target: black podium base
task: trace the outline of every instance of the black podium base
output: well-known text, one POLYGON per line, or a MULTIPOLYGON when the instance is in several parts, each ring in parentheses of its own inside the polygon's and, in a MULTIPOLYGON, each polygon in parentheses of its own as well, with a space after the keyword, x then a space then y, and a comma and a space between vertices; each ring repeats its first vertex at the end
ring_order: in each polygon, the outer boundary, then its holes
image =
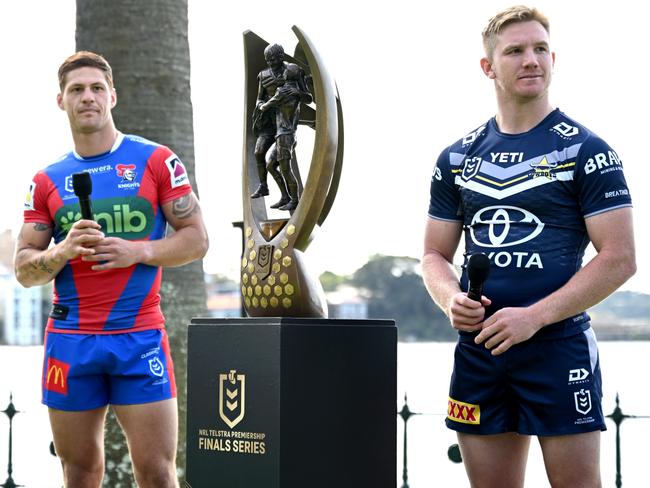
POLYGON ((187 483, 192 488, 395 488, 396 478, 396 351, 397 330, 392 320, 345 320, 273 318, 224 319, 195 318, 189 326, 188 338, 187 483))

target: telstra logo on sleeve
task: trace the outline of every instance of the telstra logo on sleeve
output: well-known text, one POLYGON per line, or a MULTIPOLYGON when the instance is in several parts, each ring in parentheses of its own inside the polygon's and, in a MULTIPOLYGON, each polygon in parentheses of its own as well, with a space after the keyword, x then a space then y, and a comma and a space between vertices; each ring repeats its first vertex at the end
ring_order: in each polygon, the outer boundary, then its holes
MULTIPOLYGON (((128 198, 112 198, 92 200, 94 220, 102 226, 102 230, 108 237, 119 237, 131 240, 143 238, 151 233, 154 223, 154 214, 153 209, 149 201, 140 197, 132 197, 128 198)), ((81 219, 78 202, 60 207, 55 216, 55 221, 66 234, 74 223, 81 219)))

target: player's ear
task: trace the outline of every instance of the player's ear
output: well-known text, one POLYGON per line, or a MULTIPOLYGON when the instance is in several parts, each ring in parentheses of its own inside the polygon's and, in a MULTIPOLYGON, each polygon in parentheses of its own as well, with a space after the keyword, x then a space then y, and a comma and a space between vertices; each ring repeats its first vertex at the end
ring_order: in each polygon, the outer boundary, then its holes
POLYGON ((57 104, 58 106, 61 110, 65 110, 64 106, 63 105, 63 97, 61 93, 58 93, 56 97, 57 104))
POLYGON ((490 79, 494 79, 496 76, 493 69, 492 64, 488 58, 484 57, 485 58, 481 58, 480 63, 481 68, 485 75, 490 79))

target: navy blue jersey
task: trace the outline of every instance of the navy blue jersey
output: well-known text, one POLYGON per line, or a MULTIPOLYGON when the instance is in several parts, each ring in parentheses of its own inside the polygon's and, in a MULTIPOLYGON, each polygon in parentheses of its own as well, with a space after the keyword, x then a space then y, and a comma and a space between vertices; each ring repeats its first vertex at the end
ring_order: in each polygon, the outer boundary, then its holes
MULTIPOLYGON (((502 307, 531 305, 561 287, 580 269, 585 249, 589 242, 585 221, 587 217, 618 208, 632 206, 620 158, 608 144, 588 129, 556 109, 534 128, 523 134, 505 134, 499 130, 494 118, 444 150, 439 157, 432 177, 429 216, 435 219, 463 222, 466 255, 481 252, 490 257, 490 274, 484 288, 484 295, 492 300, 492 305, 486 309, 487 317, 502 307)), ((537 335, 550 337, 573 334, 588 327, 588 315, 583 313, 542 329, 537 335)), ((464 265, 460 287, 467 289, 467 277, 464 265)))

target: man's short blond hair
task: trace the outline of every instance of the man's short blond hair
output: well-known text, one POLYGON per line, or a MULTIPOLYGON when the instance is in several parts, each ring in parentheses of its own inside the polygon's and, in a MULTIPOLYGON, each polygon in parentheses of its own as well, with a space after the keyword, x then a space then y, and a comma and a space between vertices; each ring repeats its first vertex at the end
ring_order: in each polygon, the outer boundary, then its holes
POLYGON ((515 23, 530 21, 536 21, 540 23, 550 35, 550 26, 548 18, 537 9, 521 5, 517 5, 506 9, 498 13, 491 18, 482 33, 483 43, 486 55, 491 60, 496 45, 497 37, 503 30, 508 25, 515 23))

